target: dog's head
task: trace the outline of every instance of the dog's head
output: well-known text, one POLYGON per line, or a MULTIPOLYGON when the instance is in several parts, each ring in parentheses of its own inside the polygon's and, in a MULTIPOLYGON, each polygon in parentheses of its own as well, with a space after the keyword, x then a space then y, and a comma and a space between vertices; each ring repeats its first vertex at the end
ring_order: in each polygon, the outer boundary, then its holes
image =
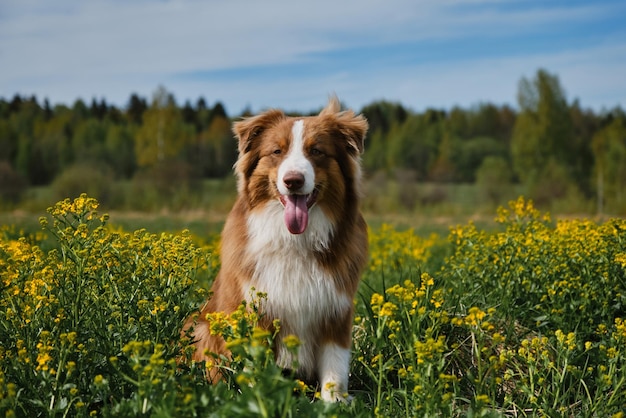
POLYGON ((235 167, 238 178, 238 190, 245 198, 252 210, 269 202, 278 201, 283 205, 285 223, 291 234, 301 234, 307 229, 309 209, 318 204, 331 220, 338 220, 336 213, 356 204, 360 174, 360 155, 363 151, 368 124, 364 117, 351 111, 341 111, 339 102, 334 96, 319 115, 307 117, 289 117, 279 110, 271 110, 236 123, 233 129, 239 141, 239 157, 235 167))

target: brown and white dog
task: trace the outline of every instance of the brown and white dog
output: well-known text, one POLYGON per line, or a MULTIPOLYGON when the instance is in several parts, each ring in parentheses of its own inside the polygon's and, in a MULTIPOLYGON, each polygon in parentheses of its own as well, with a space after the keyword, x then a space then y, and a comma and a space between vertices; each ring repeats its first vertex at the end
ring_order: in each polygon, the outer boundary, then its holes
POLYGON ((280 319, 280 329, 275 348, 278 365, 288 368, 297 360, 299 375, 306 379, 317 379, 321 385, 321 398, 330 401, 342 400, 347 392, 353 315, 353 301, 360 277, 367 260, 367 228, 359 209, 361 175, 360 158, 368 125, 364 117, 351 111, 340 111, 339 101, 333 97, 319 115, 308 117, 289 117, 279 110, 271 110, 235 123, 233 129, 238 139, 239 156, 234 168, 238 179, 238 197, 222 231, 221 269, 212 287, 212 296, 203 308, 193 331, 196 348, 194 359, 198 361, 206 360, 206 350, 228 354, 222 338, 210 335, 206 314, 219 311, 229 313, 258 292, 266 292, 267 298, 262 305, 262 326, 271 330, 273 319, 280 319), (282 337, 295 334, 301 342, 297 359, 293 359, 282 343, 282 337))

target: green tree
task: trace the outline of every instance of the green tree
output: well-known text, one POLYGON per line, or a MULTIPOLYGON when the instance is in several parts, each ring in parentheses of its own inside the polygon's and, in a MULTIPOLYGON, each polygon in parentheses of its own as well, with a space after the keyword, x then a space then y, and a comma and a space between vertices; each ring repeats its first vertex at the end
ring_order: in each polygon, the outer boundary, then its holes
POLYGON ((7 204, 14 204, 19 201, 27 185, 25 179, 17 172, 12 167, 9 162, 0 160, 0 209, 5 209, 10 206, 7 204))
POLYGON ((386 168, 387 138, 388 136, 384 134, 381 130, 377 130, 367 136, 368 148, 363 157, 363 166, 370 175, 386 168))
POLYGON ((477 171, 487 157, 492 156, 496 156, 504 159, 508 159, 508 146, 502 142, 492 137, 482 136, 478 136, 458 142, 458 152, 455 153, 454 162, 457 172, 459 181, 466 182, 474 182, 476 179, 477 171))
POLYGON ((181 153, 193 138, 194 130, 193 126, 185 124, 180 111, 176 106, 173 96, 166 91, 164 87, 159 87, 154 94, 152 105, 143 115, 143 123, 137 132, 135 138, 135 151, 138 167, 151 167, 168 160, 180 157, 181 153))
POLYGON ((128 120, 133 124, 140 125, 142 122, 143 115, 147 108, 148 107, 145 99, 141 98, 136 94, 132 94, 130 98, 128 103, 126 112, 128 120))
POLYGON ((610 209, 622 211, 626 209, 626 126, 623 118, 615 118, 611 123, 594 135, 592 143, 592 147, 595 163, 594 170, 596 181, 597 205, 597 209, 599 213, 603 213, 605 209, 605 203, 610 209))
POLYGON ((518 103, 521 111, 514 125, 511 147, 514 168, 517 175, 524 184, 532 185, 540 180, 542 172, 547 166, 551 158, 567 169, 571 169, 572 154, 579 150, 572 147, 573 133, 573 127, 564 92, 560 85, 558 78, 544 70, 539 70, 536 76, 532 81, 524 78, 520 81, 518 95, 518 103))
POLYGON ((126 178, 130 178, 134 174, 136 167, 136 161, 134 145, 134 132, 136 129, 133 125, 111 124, 108 129, 104 145, 108 165, 112 168, 117 177, 126 178))
POLYGON ((195 126, 197 125, 197 111, 192 107, 190 102, 187 100, 185 104, 181 110, 181 114, 184 122, 187 124, 195 126))
POLYGON ((14 167, 23 177, 28 179, 30 184, 41 184, 39 176, 31 171, 31 168, 36 168, 31 157, 35 139, 34 132, 34 127, 37 122, 43 118, 42 112, 35 100, 22 100, 22 98, 16 95, 10 103, 8 109, 9 121, 11 129, 17 140, 17 147, 15 156, 14 167))
POLYGON ((465 133, 467 138, 484 136, 493 138, 508 146, 512 133, 516 118, 516 114, 510 107, 506 106, 498 107, 492 104, 484 103, 468 112, 467 119, 467 125, 465 133))
POLYGON ((28 168, 31 181, 35 184, 49 184, 71 160, 70 133, 71 114, 62 114, 52 118, 46 122, 42 119, 37 121, 34 126, 34 130, 28 168))
MULTIPOLYGON (((377 132, 381 132, 384 136, 391 130, 394 125, 403 124, 409 115, 407 111, 401 104, 384 101, 380 101, 371 104, 363 108, 361 112, 368 120, 369 128, 368 132, 372 135, 377 132)), ((365 144, 367 150, 368 145, 368 141, 365 144)))
POLYGON ((588 196, 592 196, 593 186, 593 171, 594 159, 591 147, 593 136, 601 127, 600 122, 600 118, 592 111, 588 109, 582 109, 577 99, 570 107, 570 113, 573 126, 573 147, 575 152, 570 152, 573 177, 582 189, 588 196))
POLYGON ((212 118, 210 125, 198 135, 195 146, 189 148, 190 152, 189 159, 204 177, 222 177, 226 175, 230 172, 237 157, 237 149, 235 140, 231 131, 231 125, 229 119, 224 116, 218 114, 212 118))
POLYGON ((105 147, 105 143, 108 127, 106 122, 92 117, 79 123, 72 138, 72 147, 74 154, 74 158, 76 162, 94 162, 106 160, 105 147))
POLYGON ((74 118, 75 123, 88 118, 90 117, 90 110, 84 102, 80 99, 77 99, 72 107, 72 111, 74 118))
POLYGON ((15 132, 8 119, 0 119, 0 161, 7 161, 13 163, 17 154, 18 140, 17 142, 18 137, 15 132))
POLYGON ((456 179, 457 175, 455 161, 458 161, 457 155, 458 153, 460 141, 448 132, 444 132, 438 144, 437 158, 436 158, 429 171, 429 177, 436 182, 450 182, 456 179))
POLYGON ((212 109, 208 108, 205 99, 201 97, 198 100, 196 106, 196 124, 197 122, 196 128, 198 132, 205 130, 209 125, 211 121, 210 119, 212 111, 212 109))
POLYGON ((433 110, 429 110, 425 114, 409 116, 403 124, 398 127, 397 134, 390 131, 386 167, 389 171, 395 168, 404 168, 416 171, 420 180, 428 178, 430 171, 438 156, 439 144, 443 135, 442 123, 443 113, 433 110))

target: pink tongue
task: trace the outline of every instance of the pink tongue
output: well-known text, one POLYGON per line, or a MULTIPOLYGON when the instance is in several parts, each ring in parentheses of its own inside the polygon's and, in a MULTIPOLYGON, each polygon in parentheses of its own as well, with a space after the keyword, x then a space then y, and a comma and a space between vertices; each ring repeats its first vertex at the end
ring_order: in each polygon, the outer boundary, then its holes
POLYGON ((284 217, 285 223, 290 233, 295 234, 300 234, 304 232, 308 223, 307 195, 286 195, 284 201, 284 217))

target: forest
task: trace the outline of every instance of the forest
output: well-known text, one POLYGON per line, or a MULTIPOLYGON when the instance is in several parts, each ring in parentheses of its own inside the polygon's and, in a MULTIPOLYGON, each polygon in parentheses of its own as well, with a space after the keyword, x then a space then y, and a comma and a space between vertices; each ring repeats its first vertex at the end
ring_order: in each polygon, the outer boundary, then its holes
MULTIPOLYGON (((370 124, 363 161, 367 180, 373 184, 389 181, 410 185, 419 184, 442 185, 428 195, 420 197, 422 204, 443 199, 443 186, 453 184, 473 184, 485 199, 498 204, 512 187, 541 205, 557 199, 581 202, 596 213, 626 215, 626 113, 620 107, 598 111, 586 110, 578 100, 569 101, 557 75, 540 68, 532 79, 523 78, 519 81, 516 107, 481 103, 470 108, 430 109, 418 112, 394 102, 376 101, 360 109, 370 124)), ((35 97, 0 98, 0 209, 18 208, 30 189, 50 187, 58 198, 88 193, 110 207, 145 209, 147 200, 163 201, 182 191, 192 194, 205 180, 230 178, 237 153, 231 129, 232 121, 251 114, 229 115, 218 100, 211 106, 202 96, 194 103, 187 101, 181 106, 165 87, 159 86, 150 100, 133 93, 123 109, 94 98, 89 104, 78 100, 70 106, 59 104, 51 106, 47 99, 40 101, 35 97), (134 204, 120 196, 116 184, 130 188, 134 204)), ((403 187, 398 197, 399 205, 410 209, 418 203, 411 187, 403 187)))

